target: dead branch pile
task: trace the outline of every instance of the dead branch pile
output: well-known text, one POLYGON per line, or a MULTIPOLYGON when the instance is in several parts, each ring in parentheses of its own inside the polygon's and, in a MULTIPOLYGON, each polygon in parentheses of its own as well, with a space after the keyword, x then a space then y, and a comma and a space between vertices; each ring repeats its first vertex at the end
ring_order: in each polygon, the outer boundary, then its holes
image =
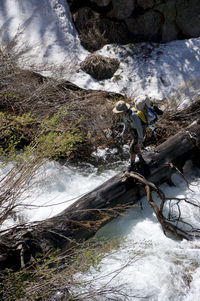
POLYGON ((116 59, 115 59, 104 57, 100 55, 94 54, 90 54, 80 65, 81 69, 85 72, 91 75, 91 76, 97 80, 102 80, 112 78, 112 77, 117 70, 119 66, 120 62, 116 59))

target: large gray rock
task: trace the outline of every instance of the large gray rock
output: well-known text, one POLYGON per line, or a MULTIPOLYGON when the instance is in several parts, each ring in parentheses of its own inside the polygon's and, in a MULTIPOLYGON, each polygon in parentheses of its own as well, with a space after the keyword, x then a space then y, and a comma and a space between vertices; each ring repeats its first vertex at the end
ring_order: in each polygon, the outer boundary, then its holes
POLYGON ((152 8, 155 6, 153 5, 160 3, 164 1, 165 0, 137 0, 138 7, 139 6, 143 8, 143 9, 152 8))
POLYGON ((81 1, 73 0, 67 0, 73 8, 73 17, 75 25, 79 33, 79 36, 83 46, 90 51, 94 51, 101 48, 104 44, 117 43, 124 44, 136 41, 140 41, 149 40, 159 42, 167 42, 178 39, 197 37, 200 37, 200 0, 91 0, 87 3, 88 7, 84 7, 81 1), (92 5, 92 2, 103 8, 104 9, 96 9, 96 6, 92 5), (89 2, 92 6, 89 7, 89 2))
POLYGON ((180 32, 175 22, 166 21, 163 25, 162 28, 162 42, 167 42, 178 39, 180 32))
POLYGON ((136 18, 130 18, 126 19, 126 23, 128 27, 128 28, 133 35, 142 39, 148 39, 157 40, 159 39, 161 34, 162 18, 161 14, 155 11, 151 10, 150 10, 136 18))
POLYGON ((166 2, 164 2, 157 5, 153 8, 155 9, 161 13, 163 15, 165 22, 172 22, 176 20, 177 11, 176 10, 176 0, 169 0, 166 2))
POLYGON ((130 16, 134 10, 135 6, 135 0, 112 0, 113 7, 113 11, 112 13, 115 18, 120 19, 125 19, 129 17, 130 16))
POLYGON ((117 70, 120 64, 118 60, 116 59, 115 59, 104 57, 100 55, 90 54, 92 55, 87 56, 85 60, 80 64, 81 69, 85 72, 89 74, 94 78, 98 80, 100 80, 112 78, 113 75, 117 70))
POLYGON ((103 7, 108 5, 111 1, 112 0, 89 0, 92 2, 96 3, 98 6, 103 7))
POLYGON ((178 39, 180 32, 180 31, 177 26, 176 21, 175 23, 177 13, 176 8, 176 1, 174 0, 169 0, 166 2, 164 2, 157 5, 153 8, 160 12, 163 17, 163 23, 164 21, 162 28, 162 42, 167 42, 178 39))
POLYGON ((200 35, 200 0, 177 0, 176 2, 177 12, 177 16, 176 21, 178 26, 182 33, 183 34, 187 37, 199 37, 200 35))

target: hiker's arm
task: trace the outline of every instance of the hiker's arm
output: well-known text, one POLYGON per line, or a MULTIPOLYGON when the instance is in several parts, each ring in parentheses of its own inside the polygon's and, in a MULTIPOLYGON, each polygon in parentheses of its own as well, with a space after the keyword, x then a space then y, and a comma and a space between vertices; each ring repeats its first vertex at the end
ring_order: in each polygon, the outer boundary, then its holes
POLYGON ((123 129, 121 133, 120 132, 120 137, 123 137, 124 133, 126 132, 128 127, 128 123, 126 119, 127 118, 123 118, 123 122, 121 124, 123 125, 123 129))

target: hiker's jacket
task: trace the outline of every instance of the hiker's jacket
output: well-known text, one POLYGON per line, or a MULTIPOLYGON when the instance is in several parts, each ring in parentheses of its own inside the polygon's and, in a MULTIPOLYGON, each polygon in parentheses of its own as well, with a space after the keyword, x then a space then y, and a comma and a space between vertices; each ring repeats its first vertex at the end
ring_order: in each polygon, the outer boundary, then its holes
POLYGON ((138 143, 141 144, 143 143, 144 137, 144 130, 142 124, 138 115, 136 111, 132 111, 130 108, 125 115, 123 117, 124 127, 123 131, 121 135, 123 135, 126 130, 128 129, 132 130, 136 130, 138 135, 138 143))

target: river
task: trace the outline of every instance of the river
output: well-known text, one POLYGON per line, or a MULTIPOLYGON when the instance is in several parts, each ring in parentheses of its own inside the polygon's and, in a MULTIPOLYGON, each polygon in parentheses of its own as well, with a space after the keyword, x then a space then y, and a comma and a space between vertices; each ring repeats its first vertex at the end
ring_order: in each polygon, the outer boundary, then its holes
MULTIPOLYGON (((93 267, 85 274, 76 274, 78 278, 86 283, 82 293, 87 295, 88 291, 106 291, 97 300, 173 300, 189 301, 199 300, 200 296, 200 245, 198 241, 189 242, 176 240, 165 236, 152 210, 144 197, 142 201, 143 209, 139 206, 132 208, 124 215, 114 220, 102 228, 96 235, 98 239, 102 237, 121 240, 119 246, 105 255, 96 271, 93 267), (117 288, 118 292, 114 293, 117 288)), ((77 167, 66 167, 54 162, 49 162, 38 171, 37 179, 23 198, 23 202, 32 206, 25 208, 22 215, 19 207, 18 220, 29 221, 41 220, 57 214, 78 198, 96 187, 123 169, 126 162, 109 163, 101 169, 89 164, 77 167)), ((165 183, 160 187, 167 196, 186 197, 190 200, 198 200, 200 193, 200 171, 188 162, 185 168, 185 176, 190 183, 189 187, 180 175, 174 173, 172 180, 175 186, 169 186, 165 183)), ((183 203, 180 208, 187 220, 198 227, 200 220, 200 209, 183 203)), ((6 225, 13 224, 13 220, 9 220, 6 225)), ((95 300, 91 298, 86 300, 95 300)))

